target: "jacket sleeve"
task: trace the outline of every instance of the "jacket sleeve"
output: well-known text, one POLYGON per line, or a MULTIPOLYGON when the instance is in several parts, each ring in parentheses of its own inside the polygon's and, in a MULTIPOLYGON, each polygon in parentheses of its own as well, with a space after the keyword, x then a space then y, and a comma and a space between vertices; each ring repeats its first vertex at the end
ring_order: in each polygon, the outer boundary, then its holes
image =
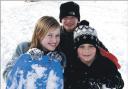
POLYGON ((124 85, 124 82, 122 78, 121 74, 118 70, 115 64, 112 62, 108 60, 106 61, 109 61, 108 64, 107 68, 108 66, 108 70, 106 70, 107 72, 107 74, 104 79, 106 87, 109 88, 123 89, 124 85))
POLYGON ((106 87, 109 88, 123 89, 124 85, 124 82, 122 78, 120 73, 118 71, 115 75, 107 77, 106 82, 106 87))
POLYGON ((29 49, 30 43, 28 42, 22 42, 24 43, 20 43, 17 47, 14 53, 13 54, 13 55, 11 59, 7 64, 5 69, 3 73, 3 77, 5 81, 6 79, 8 74, 17 60, 17 59, 20 55, 24 53, 29 49))

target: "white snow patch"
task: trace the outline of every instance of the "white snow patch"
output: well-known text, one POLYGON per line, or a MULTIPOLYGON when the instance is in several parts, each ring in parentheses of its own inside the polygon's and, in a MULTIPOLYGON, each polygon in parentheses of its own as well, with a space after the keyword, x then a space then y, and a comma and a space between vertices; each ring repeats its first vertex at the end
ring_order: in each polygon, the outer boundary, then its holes
POLYGON ((58 78, 53 70, 51 70, 49 74, 47 84, 46 89, 57 89, 57 87, 56 84, 57 86, 56 82, 57 82, 59 78, 58 78))
POLYGON ((38 64, 34 64, 36 65, 32 65, 32 69, 35 71, 28 72, 27 78, 26 81, 26 89, 36 89, 35 82, 38 78, 40 78, 44 76, 44 72, 48 69, 47 68, 39 66, 38 64), (35 73, 34 74, 34 72, 35 72, 35 73))

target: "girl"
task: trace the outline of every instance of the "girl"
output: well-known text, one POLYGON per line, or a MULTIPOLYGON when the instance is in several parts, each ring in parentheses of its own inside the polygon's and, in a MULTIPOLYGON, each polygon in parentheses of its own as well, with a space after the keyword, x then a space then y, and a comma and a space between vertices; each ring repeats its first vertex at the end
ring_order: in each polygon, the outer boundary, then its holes
POLYGON ((58 51, 56 49, 60 41, 60 26, 56 19, 52 18, 54 17, 46 16, 42 16, 38 21, 35 27, 35 29, 32 37, 32 41, 31 41, 29 50, 24 54, 19 57, 13 67, 9 73, 7 77, 7 84, 6 89, 63 89, 63 65, 65 57, 63 53, 58 51))
POLYGON ((102 89, 106 88, 111 89, 122 89, 124 85, 124 83, 122 79, 121 75, 118 70, 115 64, 110 60, 106 57, 102 55, 101 55, 99 47, 98 42, 99 41, 95 32, 91 27, 83 25, 79 25, 81 26, 77 27, 74 33, 74 42, 77 58, 78 59, 74 59, 75 63, 73 66, 72 71, 72 75, 71 77, 72 81, 70 85, 70 89, 102 89))

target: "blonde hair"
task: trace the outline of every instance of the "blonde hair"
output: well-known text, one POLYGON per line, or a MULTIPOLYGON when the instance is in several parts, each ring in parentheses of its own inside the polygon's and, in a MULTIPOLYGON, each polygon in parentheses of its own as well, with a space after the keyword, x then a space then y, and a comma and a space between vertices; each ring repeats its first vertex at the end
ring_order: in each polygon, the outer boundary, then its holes
POLYGON ((40 18, 37 22, 35 26, 34 32, 32 38, 31 45, 30 43, 30 48, 37 48, 42 50, 42 47, 40 43, 40 39, 43 39, 48 32, 50 28, 56 28, 60 27, 60 25, 57 20, 53 17, 49 16, 44 16, 40 18))

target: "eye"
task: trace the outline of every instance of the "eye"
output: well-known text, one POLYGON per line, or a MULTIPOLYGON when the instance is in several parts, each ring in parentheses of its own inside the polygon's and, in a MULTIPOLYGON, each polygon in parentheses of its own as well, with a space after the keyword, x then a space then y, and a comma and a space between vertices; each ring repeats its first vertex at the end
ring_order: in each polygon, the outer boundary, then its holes
POLYGON ((47 35, 50 37, 52 37, 52 34, 47 35))
POLYGON ((94 48, 94 46, 93 45, 89 45, 90 48, 94 48))
POLYGON ((67 20, 68 18, 69 17, 64 17, 63 20, 67 20))
POLYGON ((79 48, 84 48, 84 46, 82 45, 80 45, 79 48))
POLYGON ((60 34, 59 34, 57 35, 56 36, 56 37, 60 37, 60 34))

